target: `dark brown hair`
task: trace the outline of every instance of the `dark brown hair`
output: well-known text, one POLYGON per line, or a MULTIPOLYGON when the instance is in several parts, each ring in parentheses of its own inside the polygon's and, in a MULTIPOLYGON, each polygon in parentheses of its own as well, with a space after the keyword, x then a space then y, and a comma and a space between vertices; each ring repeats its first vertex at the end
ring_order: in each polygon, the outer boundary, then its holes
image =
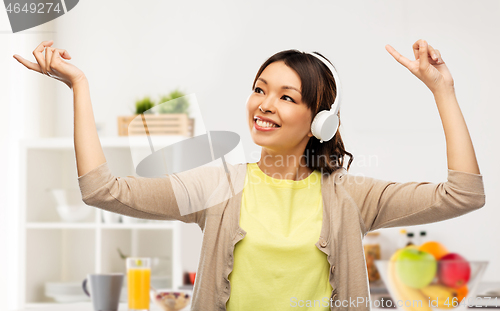
MULTIPOLYGON (((333 76, 329 68, 317 58, 307 53, 306 53, 294 49, 278 52, 264 62, 258 71, 252 86, 253 90, 257 80, 267 66, 276 61, 282 61, 299 75, 302 87, 302 100, 308 107, 311 111, 312 120, 318 112, 325 110, 329 110, 337 95, 337 87, 333 76)), ((349 170, 353 158, 352 154, 346 151, 340 134, 339 129, 332 139, 326 142, 321 143, 316 137, 311 136, 304 152, 304 156, 308 167, 313 170, 317 170, 330 174, 336 170, 343 167, 345 154, 350 156, 347 168, 349 170)), ((331 64, 331 62, 319 53, 315 52, 322 57, 331 64)), ((340 109, 338 115, 340 121, 340 109)))

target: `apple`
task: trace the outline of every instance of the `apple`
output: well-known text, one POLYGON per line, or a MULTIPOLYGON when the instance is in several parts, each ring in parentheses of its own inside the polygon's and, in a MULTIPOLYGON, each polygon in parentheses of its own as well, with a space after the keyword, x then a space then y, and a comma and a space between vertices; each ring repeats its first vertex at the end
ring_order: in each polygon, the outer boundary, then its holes
POLYGON ((410 287, 418 289, 422 288, 430 284, 436 276, 437 266, 437 261, 432 254, 413 248, 408 248, 408 247, 401 250, 395 264, 396 264, 396 274, 402 283, 410 287))
POLYGON ((464 258, 460 255, 456 253, 449 253, 442 257, 438 262, 438 280, 441 284, 458 289, 464 285, 466 285, 470 278, 471 268, 469 262, 464 258))

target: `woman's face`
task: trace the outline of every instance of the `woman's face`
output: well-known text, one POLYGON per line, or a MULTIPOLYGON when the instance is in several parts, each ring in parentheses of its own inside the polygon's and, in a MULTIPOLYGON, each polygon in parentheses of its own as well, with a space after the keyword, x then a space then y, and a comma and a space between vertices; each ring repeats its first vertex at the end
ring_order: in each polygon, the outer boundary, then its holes
POLYGON ((307 105, 302 102, 300 77, 294 70, 285 65, 284 61, 276 61, 267 66, 258 79, 255 85, 255 88, 247 100, 247 114, 250 131, 253 141, 258 145, 276 151, 284 151, 296 148, 301 144, 304 150, 307 142, 312 135, 310 130, 311 120, 311 111, 307 105), (268 125, 255 121, 255 117, 266 118, 278 125, 278 127, 267 127, 268 125), (262 107, 262 111, 258 108, 262 107))

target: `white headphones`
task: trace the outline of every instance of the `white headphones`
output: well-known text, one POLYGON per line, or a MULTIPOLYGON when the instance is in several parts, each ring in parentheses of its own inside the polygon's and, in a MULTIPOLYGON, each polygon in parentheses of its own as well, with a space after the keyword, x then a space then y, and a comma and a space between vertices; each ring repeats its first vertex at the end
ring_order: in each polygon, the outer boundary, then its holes
POLYGON ((329 68, 333 75, 336 84, 337 92, 334 102, 331 106, 330 110, 323 110, 318 113, 314 118, 311 125, 311 130, 313 135, 322 143, 325 141, 329 141, 335 134, 339 126, 339 119, 337 115, 340 107, 341 99, 340 80, 338 77, 337 71, 335 69, 327 60, 317 54, 313 52, 304 52, 314 56, 321 61, 329 68))

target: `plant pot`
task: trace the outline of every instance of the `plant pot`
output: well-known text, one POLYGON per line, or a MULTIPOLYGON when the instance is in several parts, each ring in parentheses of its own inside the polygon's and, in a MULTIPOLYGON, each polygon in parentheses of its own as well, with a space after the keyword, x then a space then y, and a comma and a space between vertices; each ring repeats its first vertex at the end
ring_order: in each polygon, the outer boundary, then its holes
POLYGON ((130 116, 118 116, 118 132, 119 136, 146 135, 178 135, 190 137, 193 137, 194 133, 194 119, 187 116, 189 115, 182 113, 177 114, 138 114, 130 116))

